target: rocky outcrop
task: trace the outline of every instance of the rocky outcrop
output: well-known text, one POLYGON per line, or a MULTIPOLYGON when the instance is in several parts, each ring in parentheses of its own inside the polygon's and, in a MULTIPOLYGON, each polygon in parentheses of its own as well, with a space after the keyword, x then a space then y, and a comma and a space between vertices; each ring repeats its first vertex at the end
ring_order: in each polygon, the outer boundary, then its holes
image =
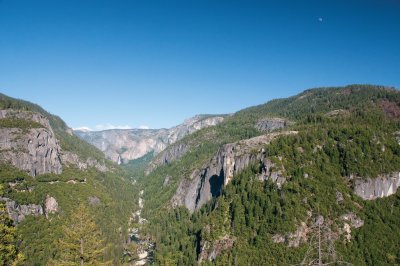
POLYGON ((38 175, 49 173, 60 174, 63 168, 63 164, 76 166, 83 171, 89 167, 94 167, 98 170, 103 172, 108 170, 104 163, 100 164, 97 160, 90 158, 83 162, 80 160, 79 156, 71 152, 66 151, 62 151, 60 145, 52 128, 49 123, 48 119, 39 113, 27 111, 19 111, 8 109, 6 110, 0 110, 0 119, 10 119, 15 121, 22 120, 29 122, 36 122, 35 126, 31 128, 23 127, 19 128, 17 122, 14 128, 4 127, 0 128, 0 161, 4 161, 11 164, 17 168, 25 171, 29 174, 34 177, 38 175))
POLYGON ((47 194, 45 201, 45 214, 48 219, 48 217, 49 214, 53 214, 57 212, 59 207, 57 200, 55 198, 48 195, 47 194))
POLYGON ((163 186, 164 187, 168 186, 170 182, 172 177, 170 175, 166 175, 164 179, 163 186))
POLYGON ((204 241, 201 245, 201 249, 198 261, 199 261, 199 263, 207 261, 212 261, 224 251, 232 249, 233 245, 234 245, 235 239, 230 237, 229 235, 226 235, 212 242, 206 241, 204 241))
POLYGON ((70 165, 75 166, 79 169, 81 170, 85 170, 89 168, 89 167, 93 167, 100 171, 100 172, 104 172, 108 171, 108 169, 103 162, 103 164, 100 164, 97 160, 90 158, 88 158, 84 163, 79 157, 79 156, 73 153, 66 151, 61 153, 61 158, 62 162, 66 165, 70 165))
POLYGON ((6 201, 6 207, 9 217, 13 220, 14 224, 14 225, 19 223, 25 219, 27 215, 31 215, 36 216, 43 215, 44 213, 43 207, 41 205, 33 204, 20 205, 18 204, 14 201, 7 198, 0 198, 1 201, 6 201))
POLYGON ((370 178, 366 179, 355 177, 349 177, 352 181, 354 188, 354 193, 356 194, 365 200, 373 200, 379 198, 387 197, 396 193, 397 190, 400 185, 400 172, 396 172, 391 174, 381 175, 377 177, 372 179, 370 178))
POLYGON ((287 245, 289 247, 297 247, 302 243, 306 243, 312 230, 319 225, 322 225, 324 222, 324 217, 320 216, 314 217, 314 219, 310 219, 312 218, 312 213, 308 211, 308 216, 306 220, 307 221, 303 221, 299 224, 294 232, 280 233, 274 234, 272 237, 273 242, 276 243, 283 243, 287 245))
POLYGON ((311 246, 315 245, 317 237, 321 237, 323 243, 326 244, 329 242, 332 244, 339 239, 340 235, 344 237, 345 241, 349 242, 352 238, 352 229, 361 228, 365 222, 352 212, 347 213, 340 216, 340 219, 334 220, 326 219, 320 215, 313 217, 310 211, 308 215, 307 220, 300 223, 294 232, 276 234, 272 236, 272 241, 275 243, 280 243, 285 244, 289 247, 299 247, 303 243, 307 243, 311 246))
POLYGON ((336 191, 336 203, 338 204, 342 202, 343 202, 344 198, 342 193, 340 191, 336 191))
POLYGON ((39 204, 18 204, 14 201, 8 198, 4 198, 0 197, 0 201, 5 201, 7 211, 9 216, 13 221, 15 225, 23 221, 28 215, 36 216, 45 215, 47 219, 49 214, 58 213, 59 207, 57 200, 53 197, 47 195, 44 203, 44 207, 39 204))
POLYGON ((0 119, 7 118, 14 118, 37 122, 44 127, 40 128, 30 128, 26 129, 16 128, 0 128, 0 160, 8 162, 20 169, 28 172, 32 177, 40 174, 51 173, 60 174, 62 171, 62 166, 60 156, 60 146, 48 121, 45 117, 38 113, 10 110, 0 110, 0 119))
POLYGON ((303 243, 307 242, 309 230, 310 230, 306 223, 302 222, 301 222, 296 231, 291 233, 288 233, 286 237, 288 245, 288 247, 297 247, 301 244, 299 243, 303 243))
POLYGON ((286 126, 287 126, 287 122, 283 119, 279 118, 266 118, 260 121, 254 126, 258 129, 262 131, 269 132, 271 132, 275 130, 283 128, 286 126))
POLYGON ((276 137, 284 135, 297 134, 297 131, 286 131, 288 132, 273 133, 225 145, 221 147, 217 153, 203 168, 195 170, 191 175, 189 179, 185 178, 181 181, 175 194, 172 199, 172 207, 183 205, 187 207, 190 212, 195 211, 212 198, 219 196, 222 188, 228 184, 234 176, 243 170, 251 164, 259 162, 261 166, 260 171, 259 179, 264 180, 271 178, 276 182, 280 183, 280 185, 284 182, 284 178, 279 171, 274 169, 275 165, 267 158, 265 150, 265 145, 269 144, 276 137))
MULTIPOLYGON (((74 131, 77 136, 95 146, 105 153, 108 158, 117 163, 127 163, 131 160, 139 158, 151 152, 157 154, 164 150, 169 145, 181 139, 188 134, 192 133, 200 129, 218 124, 223 121, 225 116, 217 116, 199 115, 186 120, 181 125, 168 129, 133 129, 123 130, 119 129, 100 131, 74 131)), ((182 148, 180 151, 174 151, 159 160, 163 161, 167 158, 173 159, 176 154, 184 152, 182 148)))
POLYGON ((341 216, 341 220, 345 223, 343 223, 343 227, 340 232, 342 234, 344 234, 345 240, 348 242, 350 242, 352 238, 351 232, 352 234, 352 228, 358 228, 364 225, 364 221, 355 215, 354 213, 350 212, 351 213, 347 213, 341 216))
POLYGON ((167 164, 171 162, 179 159, 188 151, 189 147, 190 146, 185 143, 175 143, 177 144, 173 144, 170 146, 152 161, 146 169, 144 173, 148 174, 155 170, 159 166, 167 164))
POLYGON ((101 203, 101 202, 99 198, 95 196, 89 196, 88 199, 88 201, 90 205, 95 205, 93 206, 98 205, 101 203))

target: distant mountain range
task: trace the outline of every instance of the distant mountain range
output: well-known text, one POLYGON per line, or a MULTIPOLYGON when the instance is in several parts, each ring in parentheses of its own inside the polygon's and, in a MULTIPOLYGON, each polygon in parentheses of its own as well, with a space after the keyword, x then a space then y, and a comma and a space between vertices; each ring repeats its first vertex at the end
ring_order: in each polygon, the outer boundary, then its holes
POLYGON ((169 145, 183 138, 183 137, 200 129, 219 124, 228 115, 197 115, 188 119, 187 119, 181 124, 169 129, 115 129, 100 131, 74 130, 74 132, 77 136, 100 149, 109 159, 119 164, 128 162, 139 158, 149 153, 153 152, 157 154, 165 149, 169 145))

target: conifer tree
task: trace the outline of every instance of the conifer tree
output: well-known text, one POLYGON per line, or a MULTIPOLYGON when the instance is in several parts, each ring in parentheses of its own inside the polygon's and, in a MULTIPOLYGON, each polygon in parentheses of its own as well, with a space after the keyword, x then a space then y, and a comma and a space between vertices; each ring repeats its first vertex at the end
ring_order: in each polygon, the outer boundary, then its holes
POLYGON ((60 258, 54 262, 54 265, 108 265, 110 262, 104 262, 104 253, 106 249, 105 241, 100 230, 94 220, 94 217, 89 210, 82 202, 77 209, 72 215, 67 225, 63 226, 63 236, 58 243, 58 249, 60 253, 60 258))
MULTIPOLYGON (((0 265, 16 265, 23 261, 23 255, 19 253, 16 246, 17 238, 16 230, 11 219, 8 216, 4 203, 0 201, 0 265)), ((0 184, 0 195, 2 195, 2 187, 0 184)))

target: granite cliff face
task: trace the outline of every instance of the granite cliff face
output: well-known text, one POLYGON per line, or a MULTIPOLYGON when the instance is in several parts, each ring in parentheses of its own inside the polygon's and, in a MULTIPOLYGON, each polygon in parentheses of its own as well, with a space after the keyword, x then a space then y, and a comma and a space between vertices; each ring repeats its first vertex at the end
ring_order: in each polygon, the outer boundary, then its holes
POLYGON ((144 173, 148 174, 155 170, 158 166, 164 165, 176 160, 180 159, 189 149, 189 145, 185 143, 175 143, 166 148, 166 149, 150 162, 144 173))
POLYGON ((373 179, 369 178, 368 179, 356 178, 352 177, 353 180, 354 192, 356 194, 365 200, 373 200, 379 198, 387 197, 396 193, 397 190, 400 185, 400 172, 396 172, 391 174, 381 175, 373 179))
POLYGON ((37 113, 9 110, 0 110, 0 119, 16 119, 35 122, 41 125, 42 127, 25 129, 17 128, 0 128, 0 160, 6 161, 18 168, 26 171, 32 176, 47 173, 51 173, 60 174, 62 171, 62 167, 60 155, 60 146, 50 125, 48 120, 42 115, 37 113))
POLYGON ((5 120, 14 122, 14 124, 0 127, 0 161, 6 162, 11 164, 17 168, 25 171, 30 175, 34 177, 38 175, 49 173, 59 174, 62 173, 63 165, 73 165, 84 171, 89 167, 94 167, 103 172, 107 170, 106 166, 89 157, 84 163, 76 154, 66 151, 62 151, 61 147, 52 127, 51 127, 48 119, 41 114, 34 112, 8 109, 6 110, 0 110, 0 120, 5 120), (29 126, 21 126, 17 123, 23 124, 28 122, 29 126))
POLYGON ((261 120, 254 126, 258 129, 262 131, 269 132, 271 132, 278 129, 284 128, 288 124, 286 120, 279 118, 266 118, 261 120))
POLYGON ((253 163, 261 162, 260 172, 258 178, 261 180, 271 179, 274 183, 275 181, 279 187, 285 182, 285 178, 283 177, 278 169, 274 169, 275 165, 267 158, 264 147, 277 137, 283 135, 297 134, 297 131, 286 131, 288 132, 273 133, 256 137, 222 146, 212 159, 204 166, 200 169, 195 170, 191 175, 189 179, 185 178, 181 181, 175 194, 172 199, 172 206, 178 206, 182 205, 187 207, 190 212, 195 211, 212 198, 219 196, 222 188, 228 184, 235 175, 253 163))
POLYGON ((105 153, 106 157, 117 163, 126 163, 130 161, 141 157, 150 152, 159 153, 165 149, 169 145, 181 139, 188 134, 192 133, 200 129, 218 124, 223 121, 225 116, 213 116, 199 115, 186 120, 181 125, 168 129, 135 129, 123 130, 119 129, 100 131, 75 131, 75 134, 84 140, 95 146, 105 153))
MULTIPOLYGON (((177 143, 173 144, 169 146, 161 153, 155 158, 152 161, 146 169, 144 173, 148 174, 155 170, 158 167, 170 163, 170 162, 178 160, 183 157, 190 147, 190 144, 177 142, 177 143)), ((272 132, 276 130, 281 129, 285 127, 289 124, 286 120, 279 118, 266 118, 257 122, 254 127, 261 131, 268 133, 272 132)))

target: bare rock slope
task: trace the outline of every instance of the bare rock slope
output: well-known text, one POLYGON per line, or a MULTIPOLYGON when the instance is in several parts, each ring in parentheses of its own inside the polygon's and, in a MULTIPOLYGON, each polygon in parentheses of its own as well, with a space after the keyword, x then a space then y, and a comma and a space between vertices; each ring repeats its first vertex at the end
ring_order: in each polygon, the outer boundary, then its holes
POLYGON ((61 150, 59 143, 47 119, 39 113, 19 111, 9 110, 0 110, 0 119, 6 119, 22 121, 32 121, 37 123, 36 127, 23 129, 16 127, 0 127, 0 160, 7 161, 19 169, 27 171, 32 176, 47 173, 53 173, 58 174, 62 172, 62 168, 60 152, 61 150))

